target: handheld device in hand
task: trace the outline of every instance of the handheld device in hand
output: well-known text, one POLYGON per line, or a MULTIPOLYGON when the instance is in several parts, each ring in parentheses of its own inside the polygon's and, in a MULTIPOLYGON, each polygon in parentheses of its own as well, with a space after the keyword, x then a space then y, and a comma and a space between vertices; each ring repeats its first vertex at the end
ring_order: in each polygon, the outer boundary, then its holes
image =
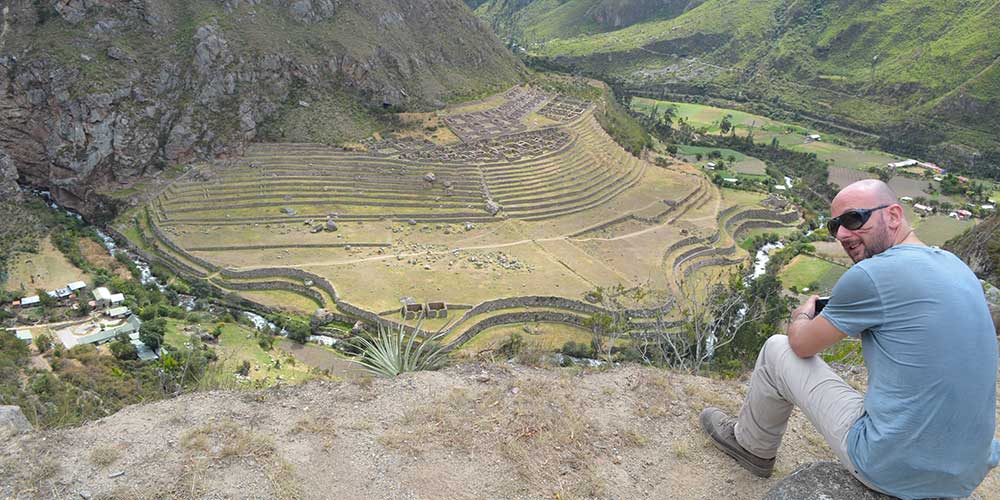
POLYGON ((828 302, 830 297, 821 297, 816 300, 815 305, 815 315, 819 315, 828 302))

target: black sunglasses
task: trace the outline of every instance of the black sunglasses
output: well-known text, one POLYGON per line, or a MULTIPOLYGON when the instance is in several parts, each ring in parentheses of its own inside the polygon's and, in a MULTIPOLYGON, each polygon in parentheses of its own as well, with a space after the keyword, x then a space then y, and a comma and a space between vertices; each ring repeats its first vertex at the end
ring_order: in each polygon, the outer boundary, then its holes
POLYGON ((852 231, 859 229, 866 224, 870 218, 872 213, 878 210, 889 207, 889 205, 882 205, 877 207, 869 209, 855 209, 849 210, 836 217, 829 220, 827 226, 830 235, 835 237, 840 227, 843 226, 852 231))

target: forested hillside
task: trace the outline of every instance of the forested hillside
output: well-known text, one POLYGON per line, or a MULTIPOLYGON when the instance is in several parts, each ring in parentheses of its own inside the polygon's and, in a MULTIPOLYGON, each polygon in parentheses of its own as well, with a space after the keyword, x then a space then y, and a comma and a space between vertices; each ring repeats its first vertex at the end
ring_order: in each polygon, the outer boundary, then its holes
POLYGON ((994 177, 1000 176, 1000 144, 996 131, 1000 124, 1000 27, 993 21, 1000 16, 1000 2, 971 0, 882 2, 755 0, 680 2, 569 0, 564 2, 491 0, 476 9, 497 31, 549 65, 619 80, 628 86, 677 95, 719 97, 802 114, 858 131, 858 136, 903 154, 926 156, 959 169, 983 171, 994 177))

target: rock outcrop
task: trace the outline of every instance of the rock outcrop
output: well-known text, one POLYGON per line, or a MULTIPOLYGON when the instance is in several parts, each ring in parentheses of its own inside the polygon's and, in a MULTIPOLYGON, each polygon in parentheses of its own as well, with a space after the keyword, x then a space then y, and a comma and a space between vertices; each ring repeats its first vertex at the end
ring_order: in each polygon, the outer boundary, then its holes
POLYGON ((0 149, 0 200, 7 201, 20 201, 22 197, 20 189, 17 183, 18 177, 18 172, 11 157, 4 150, 0 149))
POLYGON ((791 474, 780 481, 765 495, 763 500, 812 500, 816 499, 833 500, 890 500, 894 498, 868 489, 839 464, 832 462, 816 462, 801 466, 791 474))
POLYGON ((15 435, 31 432, 34 430, 30 422, 27 420, 19 406, 0 406, 0 439, 7 439, 15 435))
MULTIPOLYGON (((172 164, 239 153, 244 145, 260 135, 262 126, 288 115, 305 98, 315 110, 317 96, 346 96, 368 106, 373 117, 381 107, 426 111, 452 97, 480 92, 489 86, 515 83, 524 76, 524 68, 458 0, 232 0, 174 8, 174 4, 144 0, 113 2, 105 0, 52 0, 14 3, 2 17, 7 29, 0 51, 0 145, 13 160, 24 183, 49 189, 59 202, 96 219, 113 214, 118 202, 105 195, 153 175, 172 164)), ((297 119, 316 121, 316 115, 297 119)))

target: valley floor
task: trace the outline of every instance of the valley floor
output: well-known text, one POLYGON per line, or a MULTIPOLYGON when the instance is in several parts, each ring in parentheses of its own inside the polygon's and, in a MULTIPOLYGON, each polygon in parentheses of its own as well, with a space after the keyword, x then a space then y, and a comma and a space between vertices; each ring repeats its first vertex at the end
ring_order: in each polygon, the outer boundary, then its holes
MULTIPOLYGON (((152 404, 134 406, 80 427, 24 435, 0 445, 0 498, 78 498, 82 493, 98 498, 285 498, 392 499, 555 498, 758 499, 782 477, 804 463, 834 459, 821 437, 798 411, 794 414, 772 479, 755 478, 713 448, 698 426, 697 415, 704 405, 716 405, 735 412, 745 392, 746 380, 716 380, 635 366, 596 372, 568 369, 550 370, 491 363, 462 365, 442 371, 404 375, 396 379, 314 383, 262 391, 200 392, 152 404)), ((984 498, 1000 497, 1000 474, 993 472, 976 492, 984 498)), ((852 384, 863 386, 865 376, 856 368, 846 374, 852 384)))

